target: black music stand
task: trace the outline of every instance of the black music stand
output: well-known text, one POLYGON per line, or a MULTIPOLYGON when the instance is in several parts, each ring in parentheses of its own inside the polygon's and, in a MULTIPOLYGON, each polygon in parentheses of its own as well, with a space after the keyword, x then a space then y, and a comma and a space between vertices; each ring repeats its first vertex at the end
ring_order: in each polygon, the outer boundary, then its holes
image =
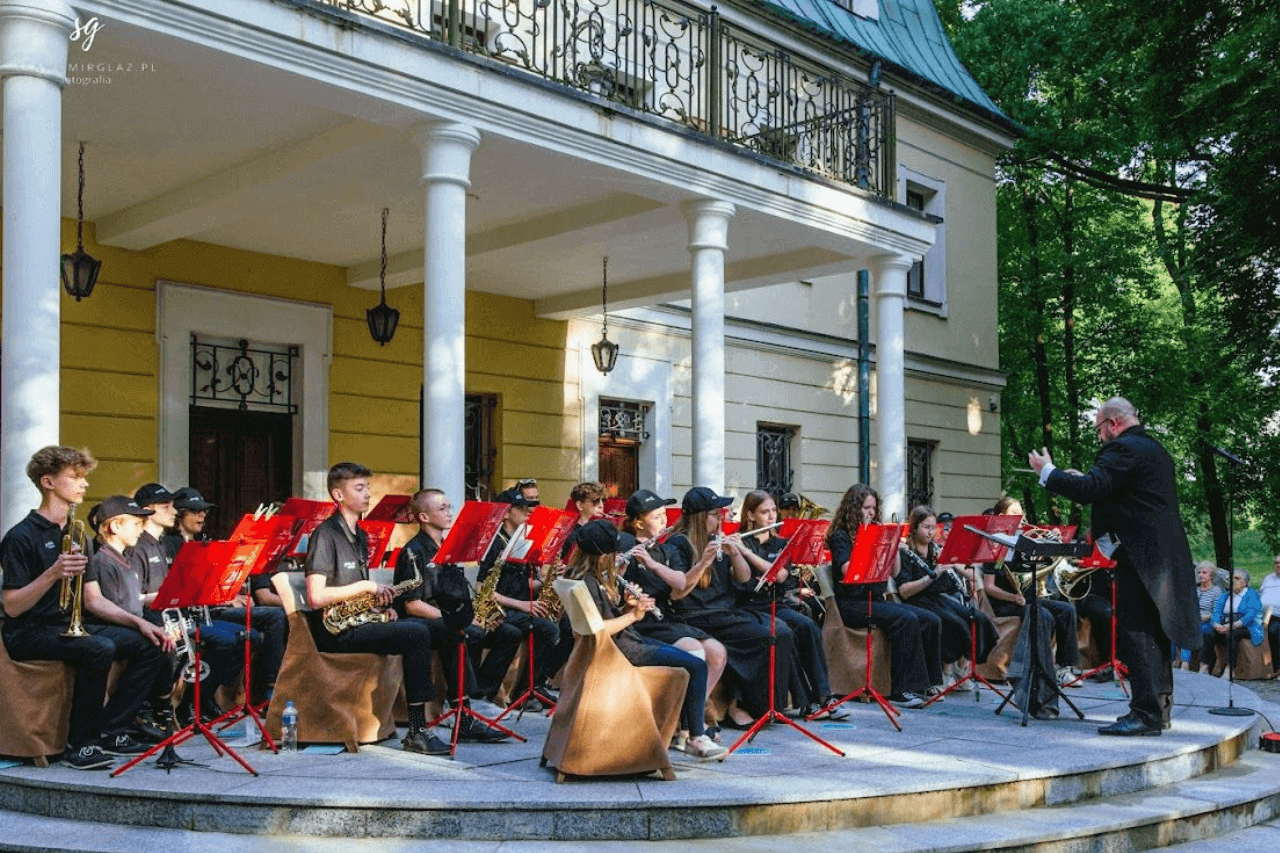
POLYGON ((1005 697, 994 713, 998 716, 1009 702, 1022 709, 1021 726, 1027 726, 1030 715, 1031 697, 1037 694, 1040 683, 1044 683, 1083 720, 1085 716, 1063 692, 1054 674, 1044 672, 1040 661, 1038 577, 1039 560, 1061 556, 1070 557, 1086 556, 1090 547, 1082 544, 1045 542, 1031 539, 1023 535, 1014 536, 989 533, 966 524, 967 530, 1006 547, 1013 553, 1029 558, 1032 570, 1030 594, 1027 601, 1028 614, 1023 627, 1028 633, 1026 670, 1018 688, 1005 697))
MULTIPOLYGON (((232 600, 248 575, 251 565, 235 555, 235 544, 226 541, 205 543, 191 541, 183 544, 150 607, 155 610, 179 607, 223 606, 232 600)), ((200 712, 201 679, 197 677, 194 682, 193 722, 111 772, 113 779, 160 751, 175 747, 198 735, 204 736, 216 754, 229 756, 255 777, 258 773, 229 746, 220 741, 211 727, 203 721, 200 712)), ((201 669, 200 646, 200 619, 195 621, 194 644, 196 673, 201 669)))
POLYGON ((794 556, 802 550, 812 550, 808 545, 814 528, 808 528, 792 537, 765 574, 760 579, 756 587, 757 591, 767 583, 770 589, 770 636, 768 692, 768 709, 729 747, 727 755, 732 753, 745 743, 751 740, 766 726, 773 722, 780 722, 803 734, 841 757, 846 757, 844 752, 782 714, 776 707, 776 649, 777 641, 776 626, 777 616, 778 574, 793 562, 794 556))
POLYGON ((863 525, 860 529, 842 581, 847 584, 865 584, 867 588, 867 611, 865 684, 838 700, 823 707, 827 710, 864 695, 879 705, 898 732, 903 729, 897 719, 901 712, 886 699, 873 685, 873 649, 872 584, 887 582, 893 573, 893 560, 897 559, 898 544, 901 539, 903 524, 863 525))

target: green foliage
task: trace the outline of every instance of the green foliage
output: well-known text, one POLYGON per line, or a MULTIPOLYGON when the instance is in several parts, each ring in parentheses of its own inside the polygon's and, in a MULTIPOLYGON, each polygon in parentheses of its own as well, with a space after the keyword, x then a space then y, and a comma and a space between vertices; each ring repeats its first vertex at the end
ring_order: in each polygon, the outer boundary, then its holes
POLYGON ((1028 132, 1000 166, 998 191, 1002 366, 1010 373, 1002 420, 1005 484, 1035 515, 1068 515, 1079 508, 1054 505, 1024 472, 1028 448, 1048 445, 1058 463, 1086 469, 1096 450, 1091 421, 1082 422, 1091 400, 1126 395, 1184 468, 1181 495, 1189 527, 1207 535, 1219 562, 1227 562, 1229 513, 1258 523, 1251 535, 1280 548, 1280 471, 1270 464, 1280 451, 1280 400, 1273 372, 1280 364, 1280 79, 1274 70, 1280 35, 1280 6, 1251 0, 936 0, 958 54, 989 95, 1028 132), (1237 472, 1210 452, 1216 444, 1255 463, 1237 472))

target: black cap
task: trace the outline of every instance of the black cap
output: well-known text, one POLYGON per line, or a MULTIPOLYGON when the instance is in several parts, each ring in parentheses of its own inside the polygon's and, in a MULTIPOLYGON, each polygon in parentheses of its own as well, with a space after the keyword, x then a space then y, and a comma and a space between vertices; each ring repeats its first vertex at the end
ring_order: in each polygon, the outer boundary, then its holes
POLYGON ((597 519, 587 523, 578 529, 576 542, 578 548, 586 554, 595 556, 617 552, 619 548, 619 530, 610 522, 603 519, 597 519))
POLYGON ((123 495, 113 495, 92 509, 89 514, 89 521, 95 532, 100 530, 102 524, 111 519, 123 515, 131 515, 141 517, 146 517, 154 514, 154 510, 145 508, 133 499, 123 495))
POLYGON ((952 513, 948 512, 943 512, 938 514, 936 520, 940 523, 947 523, 953 521, 955 517, 952 513))
POLYGON ((623 531, 619 531, 617 537, 616 548, 619 553, 623 553, 628 552, 635 548, 638 542, 634 535, 623 531))
POLYGON ((685 494, 681 504, 683 513, 688 514, 713 510, 729 506, 732 502, 731 498, 718 496, 712 489, 705 487, 694 487, 685 494))
POLYGON ((796 509, 800 508, 801 504, 800 496, 796 493, 792 492, 786 492, 779 497, 777 506, 781 509, 796 509))
POLYGON ((183 487, 173 493, 173 502, 176 509, 190 511, 201 511, 216 507, 217 505, 204 500, 200 492, 191 487, 183 487))
POLYGON ((677 504, 675 498, 667 499, 661 498, 652 491, 641 489, 632 494, 628 499, 626 505, 626 512, 628 516, 637 517, 658 508, 677 504))
POLYGON ((134 500, 141 506, 147 506, 152 504, 172 502, 175 496, 167 488, 157 483, 149 483, 139 488, 134 494, 134 500))
POLYGON ((530 508, 540 506, 540 500, 531 500, 523 496, 517 487, 513 487, 498 494, 494 499, 498 502, 509 504, 513 506, 524 508, 530 508))

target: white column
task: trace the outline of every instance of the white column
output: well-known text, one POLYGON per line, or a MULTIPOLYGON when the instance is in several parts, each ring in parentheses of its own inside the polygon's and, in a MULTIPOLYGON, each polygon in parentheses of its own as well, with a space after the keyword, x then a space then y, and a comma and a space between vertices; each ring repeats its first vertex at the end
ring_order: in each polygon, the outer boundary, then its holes
POLYGON ((876 303, 876 326, 877 425, 878 489, 880 494, 882 519, 887 522, 896 516, 899 521, 906 521, 906 476, 905 465, 907 440, 905 423, 904 312, 906 297, 907 275, 913 260, 908 256, 888 256, 871 259, 870 266, 876 303))
POLYGON ((3 296, 2 310, 3 362, 0 375, 0 522, 6 531, 38 503, 38 494, 25 475, 26 462, 37 449, 59 441, 60 395, 60 222, 62 129, 61 114, 69 36, 75 25, 75 11, 59 0, 0 0, 0 74, 3 78, 3 296))
POLYGON ((424 244, 423 459, 424 485, 442 489, 451 500, 458 504, 465 498, 464 437, 465 401, 465 366, 466 202, 471 157, 482 137, 472 126, 444 121, 430 121, 415 127, 414 138, 422 153, 422 183, 424 187, 424 244))
POLYGON ((709 487, 720 493, 725 489, 724 465, 725 445, 724 270, 728 223, 735 212, 734 204, 712 200, 696 200, 684 203, 682 209, 689 226, 689 248, 692 258, 692 322, 691 337, 692 361, 692 485, 709 487))

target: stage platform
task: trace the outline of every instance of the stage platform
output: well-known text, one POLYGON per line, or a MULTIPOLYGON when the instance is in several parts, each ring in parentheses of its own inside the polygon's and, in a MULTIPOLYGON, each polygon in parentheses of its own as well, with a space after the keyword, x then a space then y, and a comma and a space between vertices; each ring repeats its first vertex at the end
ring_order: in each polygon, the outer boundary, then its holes
POLYGON ((1208 709, 1227 704, 1227 683, 1216 678, 1178 671, 1173 728, 1160 737, 1105 738, 1095 731, 1128 709, 1118 683, 1090 684, 1067 692, 1087 716, 1080 721, 1064 706, 1058 721, 1032 721, 1024 728, 1012 707, 995 717, 998 699, 990 692, 953 694, 929 709, 902 711, 903 732, 896 732, 878 707, 854 703, 847 722, 809 724, 814 732, 847 752, 843 759, 788 728, 773 726, 723 763, 699 763, 673 752, 677 778, 570 779, 561 785, 538 762, 548 719, 527 713, 513 728, 529 738, 528 744, 461 745, 455 760, 402 753, 394 742, 362 748, 360 753, 276 755, 250 747, 242 753, 260 774, 255 779, 228 758, 215 758, 207 744, 191 741, 178 752, 203 764, 164 772, 148 762, 113 780, 105 773, 22 766, 0 770, 0 850, 144 851, 381 851, 662 850, 772 850, 801 843, 893 851, 935 850, 1137 850, 1209 838, 1272 820, 1280 811, 1280 756, 1256 751, 1257 735, 1280 716, 1280 709, 1237 684, 1234 704, 1262 712, 1248 717, 1212 716, 1208 709))

